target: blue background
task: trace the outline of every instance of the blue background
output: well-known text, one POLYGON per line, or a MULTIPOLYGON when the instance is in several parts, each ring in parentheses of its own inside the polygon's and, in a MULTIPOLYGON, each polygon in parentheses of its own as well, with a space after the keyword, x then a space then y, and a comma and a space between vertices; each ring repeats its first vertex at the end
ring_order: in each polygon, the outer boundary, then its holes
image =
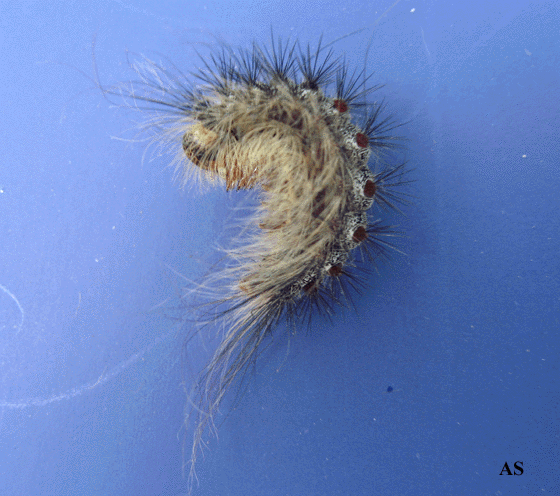
MULTIPOLYGON (((509 495, 560 494, 560 293, 558 256, 560 252, 560 182, 558 152, 560 120, 560 20, 556 1, 401 1, 382 17, 395 1, 359 2, 257 2, 1 2, 0 7, 1 128, 0 191, 0 495, 180 495, 188 486, 181 474, 184 406, 182 344, 190 324, 177 321, 180 289, 207 271, 237 198, 219 191, 179 190, 166 158, 152 155, 133 126, 143 117, 106 101, 93 83, 92 51, 103 85, 132 79, 126 50, 171 60, 186 73, 197 67, 196 47, 219 39, 238 46, 269 40, 270 31, 314 44, 322 33, 328 42, 361 28, 367 28, 332 45, 354 66, 366 65, 385 86, 380 92, 408 138, 406 157, 415 169, 414 203, 398 223, 409 235, 400 246, 407 253, 372 274, 370 287, 356 301, 356 312, 342 310, 330 321, 317 318, 309 332, 287 339, 282 331, 258 364, 244 395, 232 408, 233 393, 225 403, 218 437, 199 461, 197 495, 509 495), (499 476, 505 462, 523 461, 523 476, 499 476)), ((197 371, 209 354, 203 339, 187 355, 187 369, 197 371)))

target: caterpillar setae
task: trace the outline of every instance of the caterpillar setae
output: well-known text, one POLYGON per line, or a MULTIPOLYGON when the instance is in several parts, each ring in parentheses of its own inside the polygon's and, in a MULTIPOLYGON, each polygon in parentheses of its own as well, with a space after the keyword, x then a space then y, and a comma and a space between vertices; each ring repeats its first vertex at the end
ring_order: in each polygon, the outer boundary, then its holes
POLYGON ((190 471, 191 480, 204 433, 230 385, 254 361, 265 338, 281 320, 293 324, 307 320, 316 311, 332 312, 336 304, 344 304, 358 282, 354 269, 359 261, 387 256, 394 246, 390 237, 398 234, 392 226, 384 224, 378 215, 407 201, 407 194, 398 189, 408 182, 406 163, 385 164, 385 152, 399 144, 392 132, 399 126, 389 117, 383 117, 384 102, 367 102, 378 86, 366 87, 370 78, 363 70, 350 73, 347 64, 319 41, 316 49, 293 42, 284 43, 273 36, 269 48, 254 44, 248 49, 235 49, 221 45, 205 59, 192 81, 175 69, 169 70, 145 58, 132 64, 140 80, 117 90, 138 108, 147 107, 155 113, 148 126, 156 130, 153 141, 160 147, 175 154, 175 161, 183 186, 193 182, 193 173, 225 186, 227 190, 256 189, 259 203, 248 216, 242 242, 227 251, 230 263, 217 278, 224 292, 215 304, 226 309, 219 312, 225 335, 199 379, 196 404, 191 414, 196 416, 190 471))

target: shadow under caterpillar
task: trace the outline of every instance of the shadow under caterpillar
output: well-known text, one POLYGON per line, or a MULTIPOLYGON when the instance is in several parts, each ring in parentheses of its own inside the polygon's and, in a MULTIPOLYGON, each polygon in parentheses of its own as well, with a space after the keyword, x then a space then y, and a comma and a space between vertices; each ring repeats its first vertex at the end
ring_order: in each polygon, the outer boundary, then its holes
POLYGON ((347 65, 319 40, 316 50, 293 41, 285 43, 273 36, 269 48, 254 44, 248 49, 235 49, 221 45, 202 61, 203 67, 190 79, 175 68, 169 70, 145 58, 131 64, 140 80, 118 88, 104 89, 105 93, 122 95, 132 108, 152 111, 154 117, 144 126, 155 130, 154 141, 161 150, 174 152, 177 171, 184 186, 192 182, 194 174, 230 189, 257 189, 259 203, 246 219, 247 228, 227 254, 231 263, 212 282, 224 291, 216 302, 218 316, 225 331, 221 342, 198 379, 198 387, 187 419, 195 417, 195 429, 190 461, 190 483, 196 476, 194 466, 207 428, 231 384, 256 359, 266 336, 284 319, 293 324, 308 320, 315 311, 332 314, 336 305, 346 303, 359 282, 354 270, 359 261, 388 256, 389 250, 396 249, 390 238, 400 234, 376 216, 390 209, 400 212, 399 204, 406 204, 409 195, 399 189, 409 182, 405 163, 385 164, 385 152, 398 146, 398 139, 393 133, 399 125, 390 117, 383 117, 384 102, 368 102, 368 98, 380 86, 366 87, 369 76, 363 70, 350 73, 347 65))

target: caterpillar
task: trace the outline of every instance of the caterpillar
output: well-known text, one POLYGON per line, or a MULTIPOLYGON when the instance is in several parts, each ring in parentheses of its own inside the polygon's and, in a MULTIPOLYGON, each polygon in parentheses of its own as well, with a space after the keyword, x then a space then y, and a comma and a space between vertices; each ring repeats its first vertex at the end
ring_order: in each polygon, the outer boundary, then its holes
POLYGON ((355 269, 360 261, 388 256, 389 250, 397 249, 390 238, 399 235, 393 226, 385 224, 378 216, 408 202, 406 193, 399 189, 409 182, 406 163, 386 164, 386 152, 400 145, 393 131, 400 126, 390 117, 384 117, 385 103, 367 100, 380 86, 366 86, 371 77, 364 70, 351 73, 346 63, 319 39, 316 49, 272 36, 269 48, 254 43, 249 49, 236 49, 221 45, 201 60, 202 66, 190 79, 175 69, 169 70, 145 58, 132 64, 140 81, 108 92, 118 93, 131 100, 133 108, 148 108, 155 116, 145 126, 155 130, 153 141, 158 147, 175 155, 174 163, 182 185, 192 184, 195 175, 229 190, 256 190, 258 204, 249 214, 239 243, 228 250, 229 265, 212 280, 224 289, 215 306, 224 309, 216 312, 225 330, 220 344, 199 378, 194 409, 186 416, 196 416, 193 444, 190 454, 190 482, 196 477, 194 467, 205 432, 231 384, 256 359, 265 339, 282 320, 293 326, 309 320, 316 310, 333 314, 336 304, 345 304, 359 283, 355 269))

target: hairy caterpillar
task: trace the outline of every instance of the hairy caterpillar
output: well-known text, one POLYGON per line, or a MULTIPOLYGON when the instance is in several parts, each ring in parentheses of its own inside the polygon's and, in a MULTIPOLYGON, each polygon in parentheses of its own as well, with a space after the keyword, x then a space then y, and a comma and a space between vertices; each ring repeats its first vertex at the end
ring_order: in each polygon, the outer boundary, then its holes
POLYGON ((156 129, 154 143, 173 154, 183 186, 192 182, 193 173, 225 186, 226 190, 257 189, 259 204, 249 215, 241 243, 227 251, 231 263, 212 281, 224 291, 217 301, 226 328, 223 339, 199 379, 194 414, 197 418, 191 455, 191 479, 204 432, 232 382, 254 361, 267 334, 284 318, 293 324, 308 319, 316 309, 331 313, 335 304, 344 304, 356 283, 355 267, 358 260, 386 255, 394 247, 389 238, 398 233, 376 216, 387 209, 399 210, 397 203, 406 203, 406 194, 398 189, 408 182, 406 164, 384 165, 383 152, 396 146, 398 138, 390 134, 397 126, 391 118, 382 116, 384 104, 366 100, 379 86, 365 87, 369 77, 363 70, 350 74, 347 65, 319 42, 316 50, 273 38, 269 49, 255 44, 248 50, 222 46, 202 60, 204 67, 194 75, 197 85, 176 70, 169 71, 145 58, 132 65, 141 81, 108 93, 119 93, 132 100, 136 109, 146 104, 155 116, 146 126, 156 129), (351 117, 362 119, 358 125, 351 117))

